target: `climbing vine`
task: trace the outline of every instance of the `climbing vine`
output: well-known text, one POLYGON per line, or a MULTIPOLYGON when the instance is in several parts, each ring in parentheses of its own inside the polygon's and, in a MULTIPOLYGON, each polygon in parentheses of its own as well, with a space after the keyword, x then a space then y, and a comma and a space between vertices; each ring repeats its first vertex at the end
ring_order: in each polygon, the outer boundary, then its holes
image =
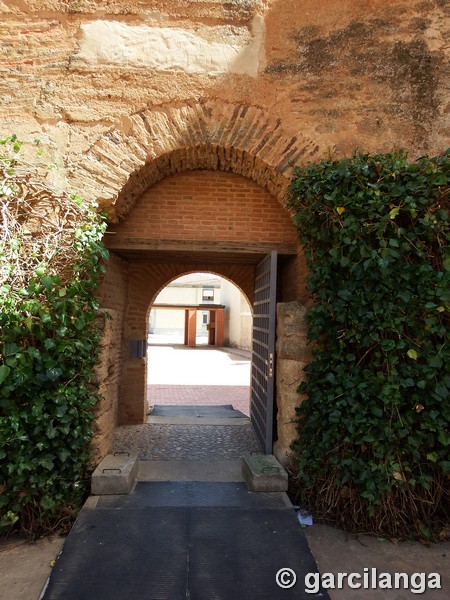
POLYGON ((309 267, 308 288, 315 302, 306 316, 314 355, 299 390, 305 399, 298 408, 298 438, 293 446, 297 497, 323 519, 337 522, 354 531, 371 531, 383 535, 437 539, 448 534, 450 460, 450 404, 449 399, 450 377, 450 260, 449 241, 450 153, 410 162, 403 151, 380 155, 359 154, 340 160, 329 159, 296 170, 290 188, 290 203, 309 267))
POLYGON ((99 333, 96 327, 98 305, 95 294, 102 267, 101 259, 107 256, 101 240, 106 225, 93 208, 79 198, 54 189, 45 181, 45 174, 19 161, 20 142, 13 136, 0 141, 4 149, 0 154, 0 207, 2 223, 0 246, 0 532, 4 535, 17 528, 30 535, 66 527, 72 520, 85 494, 85 481, 89 466, 93 408, 98 398, 90 380, 99 350, 99 333))

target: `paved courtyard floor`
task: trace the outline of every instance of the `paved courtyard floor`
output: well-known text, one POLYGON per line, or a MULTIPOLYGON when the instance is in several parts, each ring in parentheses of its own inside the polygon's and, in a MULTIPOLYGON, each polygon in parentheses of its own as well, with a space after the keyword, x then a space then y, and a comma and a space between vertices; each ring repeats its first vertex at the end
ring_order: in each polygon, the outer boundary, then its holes
POLYGON ((236 409, 249 416, 250 378, 250 369, 251 359, 250 352, 228 348, 217 348, 203 345, 196 348, 189 348, 183 345, 151 344, 148 348, 148 379, 147 396, 150 407, 157 405, 194 405, 198 406, 230 404, 236 409))

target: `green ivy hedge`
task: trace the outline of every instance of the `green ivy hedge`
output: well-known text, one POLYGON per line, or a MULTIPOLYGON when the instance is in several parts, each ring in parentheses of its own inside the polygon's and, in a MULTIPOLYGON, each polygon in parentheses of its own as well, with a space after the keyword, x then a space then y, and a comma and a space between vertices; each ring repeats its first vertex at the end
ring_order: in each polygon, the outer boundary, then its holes
POLYGON ((409 162, 404 152, 379 155, 356 154, 351 158, 329 160, 296 169, 290 188, 290 203, 309 267, 308 288, 315 302, 306 317, 315 354, 298 391, 306 397, 298 409, 298 438, 293 446, 297 499, 313 509, 319 517, 340 523, 352 531, 371 531, 384 535, 440 538, 449 517, 450 437, 450 353, 449 338, 450 294, 449 207, 450 185, 450 151, 441 156, 409 162))
MULTIPOLYGON (((105 226, 102 219, 76 197, 67 197, 65 201, 66 210, 71 203, 80 207, 82 218, 73 231, 73 255, 76 259, 62 277, 58 270, 58 255, 50 248, 51 261, 44 256, 30 277, 25 277, 22 285, 9 284, 6 277, 0 288, 0 532, 5 535, 16 528, 32 536, 54 529, 61 529, 70 524, 86 493, 85 486, 90 460, 93 408, 99 398, 90 382, 99 351, 100 334, 96 327, 98 305, 95 294, 102 267, 101 259, 108 256, 101 242, 105 226)), ((13 282, 22 261, 21 248, 26 240, 23 236, 6 232, 0 245, 0 259, 7 265, 13 282)), ((14 206, 14 193, 22 194, 24 188, 5 184, 0 192, 10 203, 3 206, 14 206)))

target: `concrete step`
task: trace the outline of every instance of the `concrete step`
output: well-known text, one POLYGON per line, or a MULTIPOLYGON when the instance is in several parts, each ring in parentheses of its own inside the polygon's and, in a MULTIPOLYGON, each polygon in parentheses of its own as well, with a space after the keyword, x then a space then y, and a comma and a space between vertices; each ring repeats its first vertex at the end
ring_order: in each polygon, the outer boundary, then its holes
POLYGON ((171 481, 222 482, 244 482, 243 478, 240 459, 234 460, 164 460, 152 461, 140 460, 138 464, 138 481, 171 481))

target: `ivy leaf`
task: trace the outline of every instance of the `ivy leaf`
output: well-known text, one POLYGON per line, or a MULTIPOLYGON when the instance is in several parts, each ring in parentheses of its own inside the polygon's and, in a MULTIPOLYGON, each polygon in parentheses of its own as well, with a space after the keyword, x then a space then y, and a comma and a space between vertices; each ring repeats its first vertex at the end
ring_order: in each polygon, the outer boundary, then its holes
POLYGON ((46 374, 47 378, 51 381, 55 381, 62 375, 62 371, 60 368, 54 367, 55 368, 47 369, 46 374))
POLYGON ((49 290, 53 287, 54 281, 52 277, 48 276, 43 276, 41 280, 43 286, 48 290, 49 290))
POLYGON ((412 359, 415 360, 417 360, 418 356, 417 352, 413 349, 409 349, 407 352, 407 356, 412 359))
POLYGON ((398 295, 405 303, 409 303, 411 296, 410 292, 407 290, 401 289, 400 291, 399 289, 398 295))
POLYGON ((4 355, 7 356, 11 356, 17 354, 20 350, 20 346, 15 343, 11 342, 13 343, 6 343, 4 347, 4 355))
POLYGON ((58 455, 61 461, 62 462, 64 463, 70 455, 71 454, 70 450, 64 448, 59 451, 58 455))
POLYGON ((433 368, 441 368, 443 364, 443 363, 442 359, 438 356, 434 356, 429 359, 429 366, 433 368))
POLYGON ((9 373, 11 369, 7 366, 5 365, 1 365, 0 368, 0 385, 5 380, 9 373))
POLYGON ((438 439, 441 444, 445 446, 449 446, 450 444, 450 435, 446 432, 443 430, 441 430, 438 435, 438 439))
POLYGON ((444 268, 446 271, 450 271, 450 256, 446 256, 445 258, 444 256, 443 263, 444 268))
POLYGON ((391 220, 395 219, 395 217, 399 214, 400 210, 400 208, 398 207, 394 207, 389 213, 389 217, 391 220))

